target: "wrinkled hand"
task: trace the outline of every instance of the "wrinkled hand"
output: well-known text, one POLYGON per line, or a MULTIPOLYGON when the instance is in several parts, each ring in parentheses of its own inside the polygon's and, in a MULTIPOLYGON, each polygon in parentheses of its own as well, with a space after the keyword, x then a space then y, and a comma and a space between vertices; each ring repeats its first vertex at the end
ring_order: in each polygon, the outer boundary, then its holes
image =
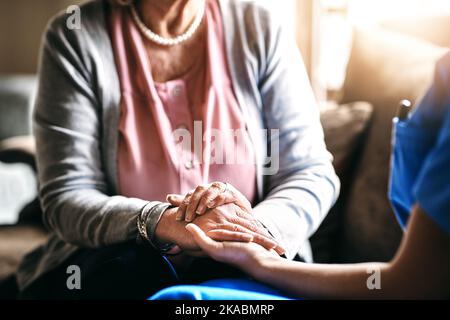
POLYGON ((250 203, 245 196, 230 184, 226 184, 221 182, 214 182, 207 185, 199 185, 193 190, 187 193, 185 197, 180 201, 179 196, 175 195, 168 195, 167 200, 173 205, 178 206, 177 220, 183 220, 190 222, 194 220, 196 215, 202 215, 209 209, 215 208, 225 204, 233 203, 240 207, 244 211, 251 213, 252 208, 250 203))
POLYGON ((191 223, 186 225, 186 229, 191 233, 195 241, 200 248, 212 258, 217 261, 233 265, 241 269, 250 274, 253 272, 255 267, 265 259, 281 259, 275 251, 266 249, 256 243, 248 242, 220 242, 216 241, 203 232, 197 225, 191 223))
POLYGON ((284 254, 284 250, 278 244, 271 236, 265 228, 255 219, 253 215, 243 211, 240 207, 232 203, 228 204, 225 204, 213 209, 209 209, 206 213, 196 218, 193 223, 201 229, 210 237, 218 241, 229 241, 254 242, 269 250, 274 249, 279 255, 284 254))
MULTIPOLYGON (((213 209, 209 209, 206 213, 196 218, 194 223, 204 231, 210 237, 218 241, 231 241, 254 242, 269 250, 273 249, 281 255, 284 251, 261 224, 250 214, 246 213, 234 204, 226 204, 213 209)), ((164 213, 156 229, 156 238, 162 243, 173 243, 179 246, 182 251, 199 251, 200 249, 193 239, 189 232, 185 228, 186 222, 176 221, 174 216, 176 208, 171 208, 164 213)))
MULTIPOLYGON (((199 226, 208 236, 217 241, 227 241, 254 242, 269 250, 274 249, 279 255, 284 254, 284 250, 273 238, 266 229, 255 217, 252 212, 252 208, 250 202, 239 191, 229 184, 225 184, 220 182, 214 182, 208 185, 200 186, 185 196, 171 194, 167 196, 167 200, 173 205, 177 207, 176 212, 176 220, 183 225, 183 230, 185 224, 184 219, 188 222, 194 221, 195 225, 199 226)), ((175 231, 171 233, 175 236, 171 241, 177 244, 185 251, 189 251, 192 253, 199 249, 188 232, 175 231), (186 233, 190 236, 186 237, 186 233)))

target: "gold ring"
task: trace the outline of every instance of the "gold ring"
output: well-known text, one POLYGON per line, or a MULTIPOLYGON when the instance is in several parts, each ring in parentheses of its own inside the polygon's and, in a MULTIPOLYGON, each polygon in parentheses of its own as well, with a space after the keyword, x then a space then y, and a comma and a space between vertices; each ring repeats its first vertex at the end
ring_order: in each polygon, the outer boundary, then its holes
POLYGON ((223 183, 225 184, 225 189, 221 192, 223 193, 227 192, 229 188, 229 184, 227 182, 223 183))

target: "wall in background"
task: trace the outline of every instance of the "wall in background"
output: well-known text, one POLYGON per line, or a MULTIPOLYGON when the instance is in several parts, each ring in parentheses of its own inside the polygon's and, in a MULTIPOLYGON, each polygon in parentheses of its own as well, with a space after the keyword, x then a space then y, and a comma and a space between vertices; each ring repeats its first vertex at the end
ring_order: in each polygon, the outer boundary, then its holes
MULTIPOLYGON (((0 0, 0 74, 11 73, 35 73, 37 69, 38 54, 42 35, 49 19, 54 15, 62 10, 64 10, 70 5, 85 2, 81 0, 0 0)), ((303 55, 307 69, 310 70, 311 66, 311 48, 312 0, 281 0, 283 5, 282 7, 279 2, 274 1, 274 7, 281 7, 286 10, 286 13, 293 15, 294 27, 296 27, 297 41, 303 55), (295 12, 290 11, 295 7, 295 12)))
POLYGON ((80 3, 81 0, 0 0, 0 73, 36 73, 38 55, 41 37, 48 21, 53 15, 62 10, 65 10, 69 5, 80 3))

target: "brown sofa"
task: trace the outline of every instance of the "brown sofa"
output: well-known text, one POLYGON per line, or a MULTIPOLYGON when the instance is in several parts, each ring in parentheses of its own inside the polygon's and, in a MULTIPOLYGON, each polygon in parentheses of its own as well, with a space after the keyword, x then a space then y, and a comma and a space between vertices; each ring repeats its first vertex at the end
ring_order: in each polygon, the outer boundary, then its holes
MULTIPOLYGON (((355 29, 354 42, 342 96, 341 106, 322 112, 322 118, 328 146, 335 157, 335 166, 343 185, 340 199, 316 234, 312 238, 314 256, 317 262, 356 262, 372 260, 387 261, 393 256, 401 238, 401 231, 397 225, 386 196, 387 192, 390 145, 391 120, 395 113, 397 102, 405 98, 416 101, 430 83, 435 62, 446 50, 443 45, 445 37, 440 39, 439 46, 423 39, 424 35, 420 34, 421 39, 385 29, 371 30, 355 29), (366 103, 353 103, 356 101, 366 101, 366 103)), ((14 226, 0 226, 0 298, 13 297, 11 287, 1 283, 6 278, 13 274, 23 256, 46 239, 46 232, 31 211, 31 217, 14 226)), ((34 204, 30 208, 39 216, 39 211, 34 204)))

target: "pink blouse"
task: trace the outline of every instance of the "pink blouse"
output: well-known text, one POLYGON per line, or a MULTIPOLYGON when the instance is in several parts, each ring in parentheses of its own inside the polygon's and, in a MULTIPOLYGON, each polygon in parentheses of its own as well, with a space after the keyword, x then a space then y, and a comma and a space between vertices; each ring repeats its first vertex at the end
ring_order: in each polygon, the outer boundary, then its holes
POLYGON ((172 193, 185 194, 198 185, 216 181, 228 182, 237 188, 253 203, 256 192, 256 172, 254 151, 245 125, 243 116, 232 89, 225 51, 220 9, 216 0, 208 2, 205 18, 207 25, 207 61, 198 61, 197 65, 181 78, 161 83, 155 83, 152 78, 151 68, 144 44, 145 39, 134 24, 128 9, 114 7, 111 19, 113 48, 121 86, 121 111, 119 128, 118 169, 119 193, 125 196, 151 200, 164 201, 167 194, 172 193))

